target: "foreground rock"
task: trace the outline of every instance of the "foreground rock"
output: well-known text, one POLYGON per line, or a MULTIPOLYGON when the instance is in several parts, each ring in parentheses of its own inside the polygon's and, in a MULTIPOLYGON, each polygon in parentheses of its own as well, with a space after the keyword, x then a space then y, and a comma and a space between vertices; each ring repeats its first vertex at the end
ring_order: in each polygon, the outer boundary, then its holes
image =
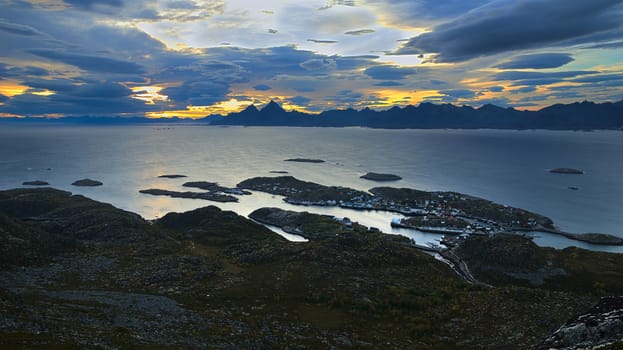
POLYGON ((366 179, 374 181, 395 181, 403 179, 400 176, 392 174, 387 174, 379 173, 369 172, 367 174, 360 176, 360 178, 366 179))
POLYGON ((45 186, 49 185, 49 183, 45 181, 41 181, 38 180, 34 181, 27 181, 22 183, 22 185, 29 186, 45 186))
MULTIPOLYGON (((0 340, 3 349, 59 348, 102 349, 138 348, 149 349, 283 349, 287 348, 436 349, 533 349, 567 320, 590 309, 600 296, 622 293, 621 264, 616 255, 573 250, 561 256, 583 273, 580 287, 563 279, 555 290, 555 284, 524 288, 513 280, 486 288, 465 283, 443 263, 414 249, 405 238, 339 226, 333 235, 323 228, 326 218, 292 213, 293 224, 324 236, 306 243, 290 243, 263 226, 231 212, 209 206, 184 213, 171 213, 150 223, 136 215, 66 192, 46 188, 0 191, 0 340)), ((565 265, 564 269, 572 276, 577 273, 565 265)))
POLYGON ((589 311, 566 323, 553 334, 544 341, 540 348, 545 349, 620 349, 623 344, 623 297, 607 297, 603 298, 589 311))
POLYGON ((583 174, 583 171, 581 170, 570 168, 556 168, 549 170, 550 173, 565 174, 583 174))
POLYGON ((90 179, 80 179, 82 180, 78 180, 72 183, 73 186, 88 187, 92 187, 99 186, 103 185, 103 183, 99 181, 90 179))

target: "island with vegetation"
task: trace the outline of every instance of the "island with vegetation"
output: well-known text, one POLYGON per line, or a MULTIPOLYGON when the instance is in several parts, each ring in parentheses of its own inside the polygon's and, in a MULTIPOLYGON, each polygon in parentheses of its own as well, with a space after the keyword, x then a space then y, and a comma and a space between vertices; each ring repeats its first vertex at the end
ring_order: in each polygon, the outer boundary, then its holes
POLYGON ((213 348, 217 349, 300 348, 469 349, 523 349, 610 345, 608 350, 623 344, 612 332, 617 321, 597 318, 619 304, 614 296, 623 294, 623 255, 569 248, 560 251, 536 246, 529 240, 516 236, 470 237, 453 252, 468 265, 478 283, 469 283, 442 261, 414 248, 408 238, 380 233, 320 215, 266 210, 254 216, 297 228, 311 239, 307 242, 290 242, 265 227, 239 215, 210 206, 183 213, 170 213, 151 223, 132 213, 61 190, 43 188, 0 191, 0 336, 3 348, 213 348), (584 328, 560 327, 577 323, 577 315, 590 313, 597 322, 582 324, 584 328))

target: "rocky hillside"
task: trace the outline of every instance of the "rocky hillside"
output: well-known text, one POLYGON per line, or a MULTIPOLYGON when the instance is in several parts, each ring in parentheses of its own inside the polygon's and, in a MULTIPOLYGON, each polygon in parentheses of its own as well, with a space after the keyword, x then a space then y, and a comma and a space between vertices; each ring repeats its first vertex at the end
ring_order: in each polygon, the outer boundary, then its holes
MULTIPOLYGON (((53 189, 0 191, 0 240, 2 251, 0 270, 0 348, 5 349, 206 349, 415 349, 535 349, 562 324, 591 308, 601 295, 619 288, 607 274, 585 269, 585 276, 602 287, 593 293, 567 288, 524 287, 510 282, 494 283, 494 287, 474 286, 463 281, 444 264, 393 237, 374 232, 343 229, 305 243, 290 243, 258 223, 211 206, 184 213, 171 213, 153 223, 108 205, 53 189)), ((583 262, 585 258, 611 259, 610 255, 594 255, 577 250, 573 262, 583 262)), ((304 216, 310 228, 320 217, 304 216)), ((534 269, 542 265, 539 253, 534 259, 534 269)))

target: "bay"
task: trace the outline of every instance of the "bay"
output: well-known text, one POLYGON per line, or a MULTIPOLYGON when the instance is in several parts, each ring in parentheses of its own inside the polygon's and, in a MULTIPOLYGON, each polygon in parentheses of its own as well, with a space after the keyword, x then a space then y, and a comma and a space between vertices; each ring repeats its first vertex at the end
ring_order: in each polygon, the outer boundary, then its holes
MULTIPOLYGON (((2 126, 0 130, 0 189, 22 187, 22 181, 45 180, 53 187, 70 191, 138 213, 148 219, 158 218, 168 212, 188 210, 207 205, 215 205, 244 215, 264 205, 348 217, 365 225, 377 227, 385 232, 410 236, 419 243, 436 241, 440 236, 390 228, 389 222, 395 214, 383 212, 362 212, 342 209, 292 206, 282 202, 280 197, 259 193, 241 197, 240 203, 221 204, 207 201, 151 196, 138 193, 139 189, 152 188, 180 190, 184 181, 215 181, 225 186, 234 186, 242 180, 257 176, 278 176, 270 171, 284 171, 300 179, 328 185, 346 186, 362 190, 381 185, 460 192, 492 200, 499 203, 522 208, 551 217, 560 229, 571 232, 599 232, 623 236, 623 161, 623 139, 620 131, 575 132, 571 131, 445 130, 391 130, 355 128, 224 127, 203 126, 30 126, 2 126), (403 180, 389 183, 379 183, 358 178, 369 171, 401 175, 403 180), (105 186, 89 188, 71 186, 72 182, 83 177, 103 181, 105 186), (585 171, 583 175, 552 174, 547 170, 557 167, 577 168, 585 171), (289 158, 322 158, 326 163, 283 162, 289 158), (185 174, 188 178, 174 179, 157 178, 163 174, 185 174)), ((564 246, 559 239, 541 240, 544 245, 564 246)))

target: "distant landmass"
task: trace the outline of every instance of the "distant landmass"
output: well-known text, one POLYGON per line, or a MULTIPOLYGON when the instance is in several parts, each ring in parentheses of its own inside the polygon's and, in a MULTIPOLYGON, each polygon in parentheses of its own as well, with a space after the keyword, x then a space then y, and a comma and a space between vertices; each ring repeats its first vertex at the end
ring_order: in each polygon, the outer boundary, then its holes
POLYGON ((72 117, 51 119, 41 118, 0 118, 1 122, 25 123, 42 122, 87 124, 151 124, 174 123, 252 126, 348 127, 357 126, 375 128, 404 129, 437 129, 441 128, 464 129, 537 129, 566 130, 623 129, 623 100, 616 102, 595 103, 586 101, 567 104, 556 104, 537 111, 524 111, 487 104, 477 108, 447 104, 422 103, 417 106, 393 107, 387 110, 378 111, 367 108, 361 110, 349 109, 324 111, 318 114, 313 114, 296 111, 286 111, 273 100, 261 109, 251 105, 240 112, 231 113, 227 116, 213 115, 198 119, 164 118, 154 119, 150 118, 92 117, 72 117))

